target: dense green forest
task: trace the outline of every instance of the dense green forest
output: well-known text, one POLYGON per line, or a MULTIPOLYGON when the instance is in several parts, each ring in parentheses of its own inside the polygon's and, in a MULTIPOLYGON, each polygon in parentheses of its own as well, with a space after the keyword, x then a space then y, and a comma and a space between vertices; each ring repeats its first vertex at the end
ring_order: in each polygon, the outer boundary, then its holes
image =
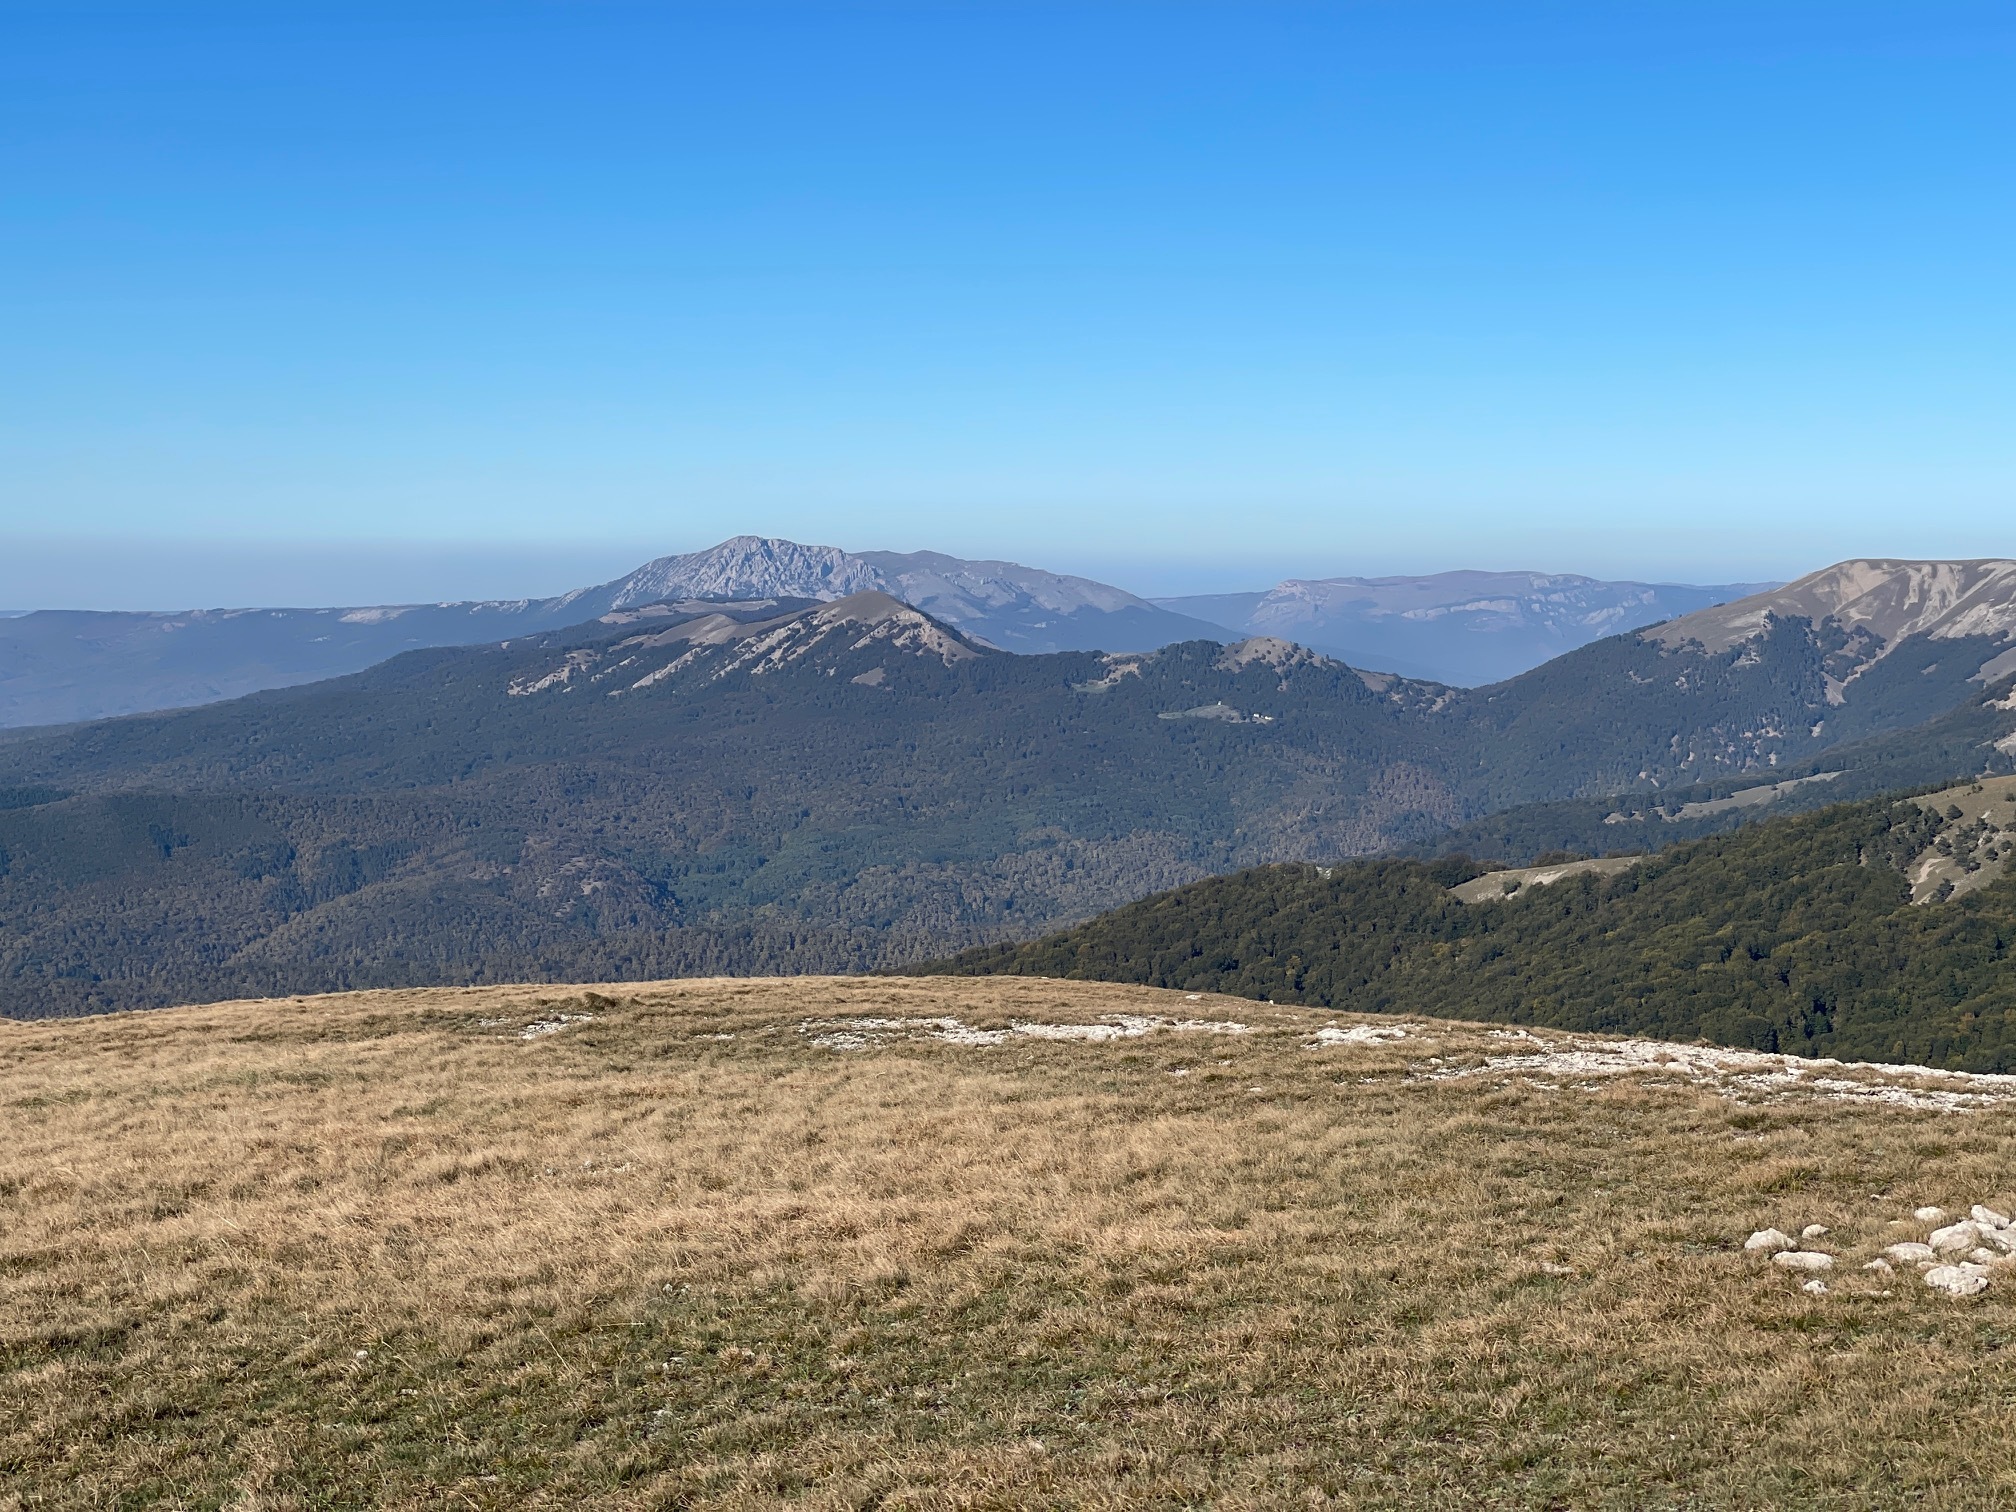
POLYGON ((1449 890, 1483 870, 1468 857, 1260 867, 1178 888, 1029 944, 982 947, 917 971, 957 974, 1025 974, 1121 981, 1379 1013, 1432 1015, 1717 1042, 1780 1051, 1996 1071, 2016 1071, 2016 877, 2006 876, 1961 898, 1914 907, 1904 868, 1929 846, 1998 848, 2016 823, 2013 807, 1997 840, 1912 801, 1852 802, 1678 846, 1610 879, 1586 874, 1478 904, 1460 902, 1449 890))

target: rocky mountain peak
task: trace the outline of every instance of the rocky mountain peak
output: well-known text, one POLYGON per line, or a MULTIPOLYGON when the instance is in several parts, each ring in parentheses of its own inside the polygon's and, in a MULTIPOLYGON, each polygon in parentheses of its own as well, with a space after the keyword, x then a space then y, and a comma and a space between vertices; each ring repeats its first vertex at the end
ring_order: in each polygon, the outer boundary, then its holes
POLYGON ((866 590, 888 591, 893 586, 876 567, 836 547, 801 544, 779 538, 738 536, 702 551, 657 558, 609 586, 611 609, 621 609, 661 599, 731 600, 769 598, 837 599, 866 590))
POLYGON ((1818 624, 1834 619, 1847 631, 1863 630, 1889 645, 1920 634, 1946 640, 1971 636, 2016 637, 2016 561, 1990 559, 1961 561, 1857 559, 1831 565, 1782 587, 1689 614, 1645 631, 1645 636, 1669 647, 1694 642, 1711 652, 1725 651, 1766 631, 1772 622, 1801 617, 1818 624))
POLYGON ((807 618, 819 627, 848 626, 865 631, 848 649, 861 649, 876 642, 910 654, 935 656, 949 666, 981 654, 938 622, 894 596, 873 590, 852 595, 812 612, 807 618))

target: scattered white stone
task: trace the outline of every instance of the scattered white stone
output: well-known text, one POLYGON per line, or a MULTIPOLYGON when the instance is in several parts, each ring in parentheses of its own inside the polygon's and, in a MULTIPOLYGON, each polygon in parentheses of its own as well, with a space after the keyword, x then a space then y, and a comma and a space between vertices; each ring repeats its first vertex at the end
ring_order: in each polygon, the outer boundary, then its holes
POLYGON ((1970 1211, 1970 1218, 1977 1223, 1998 1229, 2005 1229, 2011 1227, 2012 1219, 2007 1216, 1977 1203, 1970 1211))
POLYGON ((1796 1240, 1773 1227, 1753 1233, 1744 1243, 1745 1252, 1759 1252, 1774 1253, 1796 1249, 1796 1240))
POLYGON ((926 1038, 949 1044, 977 1047, 995 1047, 1016 1036, 1053 1041, 1101 1042, 1140 1037, 1158 1031, 1183 1033, 1242 1034, 1250 1032, 1250 1025, 1228 1021, 1172 1020, 1156 1016, 1108 1014, 1100 1022, 1087 1024, 1056 1024, 1018 1021, 1003 1029, 978 1028, 951 1017, 919 1018, 886 1018, 864 1017, 840 1020, 807 1020, 797 1027, 814 1046, 845 1051, 860 1050, 901 1038, 926 1038))
POLYGON ((1861 1269, 1887 1275, 1894 1274, 1894 1268, 1888 1260, 1877 1258, 1866 1263, 1861 1269))
POLYGON ((840 1051, 864 1050, 871 1043, 867 1035, 845 1032, 831 1032, 812 1036, 810 1042, 813 1046, 840 1051))
POLYGON ((2009 1263, 2009 1257, 1999 1252, 1985 1248, 1976 1248, 1965 1257, 1967 1263, 1985 1268, 2009 1263))
POLYGON ((1947 1215, 1944 1209, 1934 1206, 1926 1206, 1914 1210, 1913 1217, 1922 1224, 1937 1225, 1943 1223, 1947 1215))
POLYGON ((928 1037, 948 1044, 985 1047, 997 1045, 1005 1041, 1012 1030, 988 1030, 967 1026, 955 1019, 942 1019, 926 1030, 928 1037))
POLYGON ((1834 1256, 1820 1252, 1791 1250, 1777 1253, 1772 1256, 1773 1263, 1789 1268, 1814 1272, 1825 1272, 1834 1266, 1834 1256))
POLYGON ((1104 1042, 1124 1038, 1140 1037, 1148 1032, 1147 1026, 1136 1023, 1122 1023, 1081 1024, 1019 1023, 1014 1026, 1014 1031, 1039 1040, 1060 1041, 1104 1042))
POLYGON ((1801 1291, 1813 1295, 1825 1295, 1828 1291, 1827 1283, 1816 1278, 1802 1283, 1801 1291))
POLYGON ((1406 1039, 1420 1027, 1413 1025, 1384 1026, 1378 1025, 1361 1025, 1348 1028, 1325 1027, 1316 1031, 1314 1038, 1306 1047, 1313 1048, 1350 1044, 1380 1044, 1406 1039))
POLYGON ((2007 1252, 2016 1252, 2016 1230, 1991 1228, 1986 1226, 1981 1226, 1980 1232, 1983 1245, 2007 1252))
POLYGON ((1775 1100, 1792 1094, 1945 1113, 1973 1112, 2016 1101, 2016 1074, 1954 1072, 1922 1066, 1848 1062, 1646 1040, 1572 1041, 1566 1050, 1527 1034, 1534 1053, 1495 1055, 1476 1065, 1446 1066, 1416 1073, 1417 1079, 1436 1080, 1495 1074, 1524 1074, 1579 1079, 1635 1074, 1662 1075, 1744 1101, 1775 1100))
POLYGON ((1985 1276, 1970 1273, 1958 1267, 1948 1265, 1935 1267, 1924 1274, 1924 1283, 1929 1287, 1957 1297, 1972 1296, 1984 1291, 1989 1284, 1985 1276))
POLYGON ((1816 1224, 1809 1225, 1802 1229, 1800 1238, 1807 1240, 1817 1239, 1825 1236, 1829 1231, 1826 1225, 1816 1224))
POLYGON ((1884 1250, 1883 1255, 1892 1262, 1902 1265, 1935 1263, 1938 1257, 1930 1245, 1914 1241, 1894 1244, 1884 1250))
POLYGON ((523 1041, 532 1041, 556 1034, 576 1024, 592 1021, 593 1016, 584 1014, 560 1014, 552 1018, 535 1021, 525 1026, 516 1037, 523 1041))
POLYGON ((1976 1247, 1980 1240, 1980 1229, 1970 1221, 1962 1221, 1935 1230, 1929 1237, 1930 1246, 1941 1255, 1946 1255, 1964 1252, 1976 1247))

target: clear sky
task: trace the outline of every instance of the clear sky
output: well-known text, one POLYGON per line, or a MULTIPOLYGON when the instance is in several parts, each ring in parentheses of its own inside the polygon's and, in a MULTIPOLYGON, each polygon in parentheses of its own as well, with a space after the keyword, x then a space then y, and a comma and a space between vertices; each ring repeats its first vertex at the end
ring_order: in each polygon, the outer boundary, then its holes
POLYGON ((380 600, 557 590, 735 533, 1016 558, 1162 592, 1263 585, 1281 576, 1505 566, 1714 581, 1786 576, 1849 554, 2016 555, 2016 7, 2003 3, 1507 3, 677 4, 0 4, 0 607, 380 600))

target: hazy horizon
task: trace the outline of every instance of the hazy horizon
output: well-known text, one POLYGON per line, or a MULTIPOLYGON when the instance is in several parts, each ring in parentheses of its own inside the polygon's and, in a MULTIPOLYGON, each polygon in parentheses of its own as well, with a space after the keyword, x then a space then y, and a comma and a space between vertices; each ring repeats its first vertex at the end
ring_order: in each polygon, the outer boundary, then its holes
MULTIPOLYGON (((639 545, 578 546, 561 543, 518 550, 488 550, 447 542, 299 543, 256 546, 226 542, 55 542, 24 552, 17 543, 0 569, 0 615, 55 609, 168 612, 195 609, 351 606, 548 597, 615 579, 657 557, 707 549, 717 540, 665 550, 639 545)), ((1452 571, 1530 572, 1655 583, 1718 585, 1785 581, 1826 563, 1815 562, 1787 572, 1678 575, 1626 571, 1600 572, 1536 561, 1373 564, 1294 561, 1284 552, 1273 571, 1262 557, 1247 565, 1050 559, 981 551, 973 556, 1094 579, 1152 599, 1265 590, 1288 578, 1419 576, 1452 571)), ((897 544, 827 540, 800 542, 857 552, 943 550, 933 543, 897 544)))

